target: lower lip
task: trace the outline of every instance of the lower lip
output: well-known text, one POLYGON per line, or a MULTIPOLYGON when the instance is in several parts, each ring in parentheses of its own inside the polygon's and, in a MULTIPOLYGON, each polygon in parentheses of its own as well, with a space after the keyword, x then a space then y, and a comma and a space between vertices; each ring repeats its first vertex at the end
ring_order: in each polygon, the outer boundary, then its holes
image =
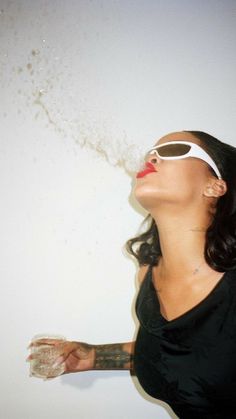
POLYGON ((139 172, 136 176, 136 178, 141 178, 147 175, 147 174, 154 173, 157 171, 143 170, 145 171, 139 172))

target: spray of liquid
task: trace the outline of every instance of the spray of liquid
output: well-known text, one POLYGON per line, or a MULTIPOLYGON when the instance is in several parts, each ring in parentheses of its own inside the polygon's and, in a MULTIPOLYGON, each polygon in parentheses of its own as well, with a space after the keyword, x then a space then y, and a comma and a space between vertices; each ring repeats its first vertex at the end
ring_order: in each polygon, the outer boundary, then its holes
MULTIPOLYGON (((125 129, 121 128, 115 119, 104 115, 95 116, 96 112, 92 112, 88 105, 79 107, 81 109, 72 109, 73 99, 69 104, 65 104, 65 100, 70 101, 71 97, 58 96, 60 91, 60 79, 64 70, 58 64, 59 57, 50 60, 50 66, 48 60, 48 51, 41 50, 34 48, 27 57, 27 62, 16 69, 15 71, 26 85, 28 105, 32 107, 32 98, 34 107, 36 111, 35 120, 44 118, 47 124, 52 127, 61 137, 73 139, 75 144, 79 147, 93 150, 96 154, 105 159, 109 164, 123 169, 130 177, 142 167, 144 151, 136 144, 128 139, 125 129), (73 118, 67 117, 66 112, 62 107, 67 108, 67 114, 72 114, 73 118)), ((22 89, 17 92, 22 95, 22 89)), ((44 47, 46 42, 43 40, 44 47)))
POLYGON ((94 120, 92 122, 90 117, 86 115, 86 112, 82 112, 75 120, 63 118, 59 120, 56 116, 53 116, 51 111, 44 101, 45 95, 44 91, 41 89, 34 94, 35 97, 34 104, 39 107, 46 117, 49 124, 53 126, 56 132, 65 137, 69 137, 73 139, 77 145, 83 148, 91 149, 104 158, 110 165, 122 168, 126 173, 130 175, 139 170, 142 165, 143 159, 143 150, 137 145, 128 143, 125 133, 116 128, 116 133, 112 132, 112 124, 104 121, 94 120))

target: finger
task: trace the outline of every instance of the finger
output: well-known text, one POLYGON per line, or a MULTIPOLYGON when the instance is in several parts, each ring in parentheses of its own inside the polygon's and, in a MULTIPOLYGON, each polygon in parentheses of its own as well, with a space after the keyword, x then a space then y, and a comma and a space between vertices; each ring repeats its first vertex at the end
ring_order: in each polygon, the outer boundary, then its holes
POLYGON ((59 365, 65 361, 66 357, 63 355, 59 355, 61 356, 57 357, 53 365, 53 368, 55 368, 59 366, 59 365))
POLYGON ((30 362, 34 360, 40 359, 40 356, 37 354, 32 354, 30 355, 26 358, 26 362, 30 362))
POLYGON ((71 353, 72 352, 72 348, 70 343, 66 343, 68 344, 63 344, 60 351, 59 351, 56 359, 55 360, 54 366, 60 365, 61 363, 65 362, 71 353))
POLYGON ((35 340, 30 343, 27 349, 28 349, 35 346, 46 345, 44 344, 51 345, 56 345, 62 342, 64 342, 63 340, 42 338, 35 340))
POLYGON ((34 360, 38 360, 44 363, 50 363, 50 359, 48 359, 48 358, 43 355, 45 354, 37 353, 32 353, 34 354, 30 354, 26 359, 26 362, 30 362, 34 360))
POLYGON ((37 354, 32 354, 28 356, 26 360, 26 362, 30 362, 36 359, 39 359, 39 355, 37 354))
POLYGON ((69 356, 74 348, 71 342, 66 342, 68 343, 64 343, 61 349, 62 349, 59 353, 53 365, 53 367, 57 367, 58 366, 62 363, 66 361, 69 356))

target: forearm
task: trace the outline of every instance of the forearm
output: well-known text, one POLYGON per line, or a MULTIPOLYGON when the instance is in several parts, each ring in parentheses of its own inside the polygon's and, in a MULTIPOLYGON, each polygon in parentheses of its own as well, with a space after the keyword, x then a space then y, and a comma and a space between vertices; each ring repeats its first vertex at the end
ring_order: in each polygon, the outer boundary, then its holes
POLYGON ((133 362, 134 344, 136 342, 127 342, 123 343, 119 343, 100 345, 93 345, 94 351, 94 362, 93 369, 100 370, 100 369, 105 370, 112 370, 116 369, 123 370, 132 370, 133 366, 133 362))

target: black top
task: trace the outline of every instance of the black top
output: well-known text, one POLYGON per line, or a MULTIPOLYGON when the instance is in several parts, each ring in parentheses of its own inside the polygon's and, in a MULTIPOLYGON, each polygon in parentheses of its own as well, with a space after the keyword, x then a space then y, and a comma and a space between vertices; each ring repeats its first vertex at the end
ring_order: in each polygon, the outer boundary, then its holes
POLYGON ((183 314, 172 320, 168 321, 161 315, 159 302, 152 278, 152 268, 151 265, 142 283, 136 303, 136 311, 140 324, 135 346, 134 361, 135 372, 144 390, 154 398, 165 401, 181 419, 204 419, 219 418, 223 419, 236 418, 236 270, 224 273, 212 291, 198 304, 183 314))

